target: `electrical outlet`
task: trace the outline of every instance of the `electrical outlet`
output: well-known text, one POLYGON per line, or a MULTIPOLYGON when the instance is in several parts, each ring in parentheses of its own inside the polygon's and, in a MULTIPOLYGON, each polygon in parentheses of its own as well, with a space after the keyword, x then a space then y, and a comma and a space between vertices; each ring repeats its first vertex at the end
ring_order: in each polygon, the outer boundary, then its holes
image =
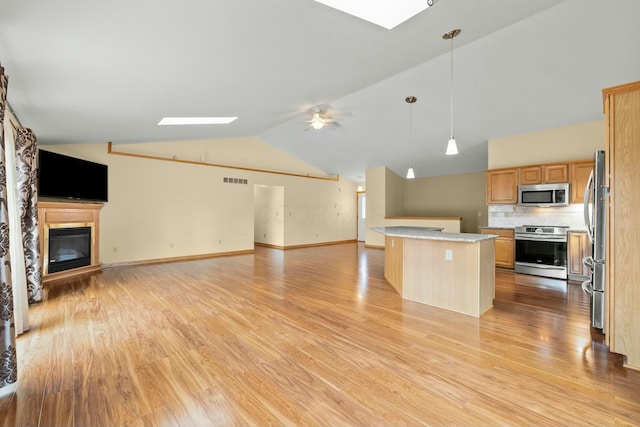
POLYGON ((445 258, 447 261, 451 261, 453 259, 453 255, 452 250, 448 249, 446 250, 445 251, 445 258))

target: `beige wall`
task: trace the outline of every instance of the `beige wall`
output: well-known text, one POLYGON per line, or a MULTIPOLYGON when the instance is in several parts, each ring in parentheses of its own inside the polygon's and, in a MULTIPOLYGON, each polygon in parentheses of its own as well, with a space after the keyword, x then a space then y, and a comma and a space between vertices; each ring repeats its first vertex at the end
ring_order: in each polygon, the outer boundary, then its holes
MULTIPOLYGON (((348 181, 329 181, 157 160, 145 159, 107 154, 107 144, 75 144, 71 145, 44 146, 40 148, 109 165, 109 200, 101 211, 100 256, 102 263, 109 264, 238 251, 253 249, 254 235, 254 185, 282 186, 284 190, 283 222, 285 229, 284 246, 356 239, 356 185, 348 181), (247 179, 249 184, 223 184, 223 177, 247 179)), ((225 142, 211 141, 214 147, 224 146, 224 162, 237 165, 244 161, 246 152, 260 152, 262 156, 252 167, 263 168, 281 164, 281 155, 289 161, 290 157, 253 138, 225 142), (236 143, 235 159, 231 154, 236 143)), ((130 151, 135 148, 141 154, 150 154, 199 161, 205 144, 201 141, 193 142, 181 141, 172 143, 153 143, 130 146, 113 146, 116 151, 130 151)), ((318 170, 299 161, 292 160, 286 172, 319 174, 318 170)), ((217 162, 213 150, 203 154, 206 162, 217 162)))
POLYGON ((492 139, 488 140, 488 169, 547 163, 572 160, 579 160, 591 158, 596 150, 604 149, 605 139, 605 129, 604 120, 590 122, 554 129, 540 131, 531 133, 492 139))
POLYGON ((385 216, 407 216, 404 209, 405 189, 405 179, 401 177, 389 169, 385 169, 385 216))
POLYGON ((404 181, 404 210, 407 216, 447 217, 454 216, 463 217, 460 231, 470 233, 479 233, 479 226, 487 226, 486 185, 485 172, 421 178, 404 181))
POLYGON ((384 237, 378 233, 371 230, 372 227, 385 226, 386 183, 387 171, 387 167, 379 167, 366 170, 366 221, 365 244, 370 245, 380 245, 380 241, 382 241, 381 245, 384 245, 384 237))
MULTIPOLYGON (((406 183, 414 180, 406 180, 385 167, 381 167, 367 170, 366 175, 367 188, 365 244, 369 246, 384 246, 385 241, 384 235, 371 230, 372 227, 393 226, 401 225, 408 226, 427 226, 442 227, 448 232, 462 232, 459 222, 455 221, 429 220, 385 219, 387 217, 420 216, 434 216, 432 215, 422 215, 405 209, 406 205, 417 206, 418 204, 408 203, 407 199, 414 196, 422 197, 419 189, 426 185, 427 179, 421 179, 419 183, 411 185, 412 189, 408 193, 409 184, 406 183)), ((446 214, 439 214, 435 216, 463 216, 453 212, 446 214)), ((484 190, 482 194, 483 207, 486 213, 486 206, 484 206, 484 190)), ((420 202, 418 206, 426 206, 420 202)), ((434 201, 434 205, 439 204, 434 201)), ((443 207, 443 211, 448 210, 443 207)))
POLYGON ((284 243, 285 230, 284 223, 284 211, 285 207, 284 200, 284 186, 254 185, 254 241, 260 243, 283 247, 284 243))

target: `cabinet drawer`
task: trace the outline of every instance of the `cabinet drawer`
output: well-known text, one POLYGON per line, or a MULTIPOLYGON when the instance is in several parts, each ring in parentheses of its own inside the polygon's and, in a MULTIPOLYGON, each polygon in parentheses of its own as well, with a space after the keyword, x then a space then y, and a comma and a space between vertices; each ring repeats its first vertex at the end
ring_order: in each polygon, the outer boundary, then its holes
POLYGON ((482 229, 480 234, 496 234, 502 237, 510 238, 514 238, 514 230, 512 229, 482 229))

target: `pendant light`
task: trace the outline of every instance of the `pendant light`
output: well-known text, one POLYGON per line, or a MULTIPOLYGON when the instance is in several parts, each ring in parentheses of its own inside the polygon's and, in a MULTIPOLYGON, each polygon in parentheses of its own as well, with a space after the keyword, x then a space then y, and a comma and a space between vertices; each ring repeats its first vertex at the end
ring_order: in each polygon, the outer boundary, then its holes
MULTIPOLYGON (((412 136, 412 104, 416 102, 417 98, 413 96, 409 96, 405 98, 405 102, 409 104, 409 136, 410 134, 409 142, 411 142, 412 136)), ((414 170, 411 164, 407 172, 406 178, 409 179, 414 179, 415 177, 414 170)))
POLYGON ((454 136, 453 127, 453 38, 460 34, 461 30, 459 29, 455 29, 445 34, 442 37, 443 39, 451 41, 450 58, 450 104, 451 108, 450 112, 451 122, 451 126, 450 139, 449 139, 445 155, 454 155, 458 154, 458 150, 454 136))

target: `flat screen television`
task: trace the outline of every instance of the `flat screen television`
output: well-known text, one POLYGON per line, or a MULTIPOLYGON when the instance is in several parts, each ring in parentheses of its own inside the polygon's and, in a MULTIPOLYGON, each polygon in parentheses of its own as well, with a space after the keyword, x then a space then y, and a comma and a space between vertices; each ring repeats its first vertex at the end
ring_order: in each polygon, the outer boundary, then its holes
POLYGON ((108 167, 105 165, 60 154, 38 149, 38 198, 58 198, 82 201, 108 202, 108 167))

